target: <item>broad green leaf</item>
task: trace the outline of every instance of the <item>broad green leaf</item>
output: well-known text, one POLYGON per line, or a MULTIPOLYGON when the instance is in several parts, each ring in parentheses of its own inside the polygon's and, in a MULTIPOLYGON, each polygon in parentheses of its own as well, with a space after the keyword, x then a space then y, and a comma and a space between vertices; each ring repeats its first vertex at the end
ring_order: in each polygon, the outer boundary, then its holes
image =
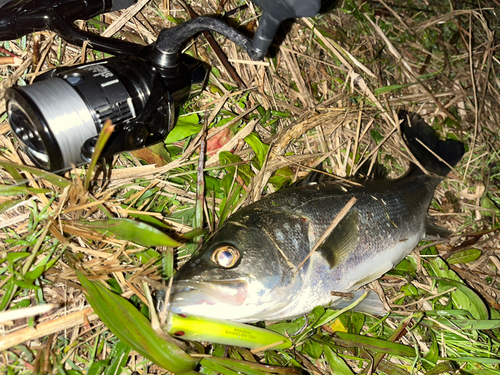
POLYGON ((145 264, 149 262, 153 259, 158 259, 160 258, 160 254, 156 251, 153 249, 148 249, 145 251, 143 251, 135 254, 135 255, 141 262, 141 263, 145 264))
POLYGON ((25 308, 31 305, 31 300, 27 299, 25 300, 23 300, 13 306, 15 307, 10 309, 12 310, 18 308, 25 308))
POLYGON ((285 167, 285 168, 278 169, 275 173, 269 180, 269 182, 275 185, 277 189, 281 189, 283 187, 287 185, 291 182, 294 175, 294 173, 289 167, 285 167))
POLYGON ((154 154, 158 155, 167 163, 171 162, 171 156, 166 148, 164 143, 157 143, 157 144, 149 146, 148 147, 154 154))
POLYGON ((352 371, 342 358, 335 353, 329 346, 325 345, 324 348, 324 352, 327 362, 334 374, 343 375, 355 375, 352 371))
POLYGON ((36 285, 33 285, 33 281, 35 280, 14 280, 14 284, 23 289, 38 290, 40 289, 40 287, 36 285))
POLYGON ((438 287, 438 292, 443 292, 449 289, 449 285, 458 289, 450 293, 452 300, 458 309, 463 309, 469 311, 472 316, 476 319, 488 319, 489 314, 486 306, 482 300, 473 290, 466 286, 455 272, 449 269, 448 265, 440 258, 429 259, 429 272, 432 276, 436 276, 435 280, 439 282, 438 287))
POLYGON ((40 194, 51 193, 52 191, 53 190, 47 189, 33 188, 23 187, 25 186, 5 185, 0 185, 0 196, 13 196, 23 194, 40 194))
POLYGON ((225 355, 226 347, 227 349, 226 345, 218 344, 214 343, 212 352, 213 356, 221 357, 225 355))
POLYGON ((395 268, 390 271, 389 274, 406 275, 410 274, 414 275, 416 271, 416 267, 409 261, 407 259, 403 259, 402 261, 397 264, 395 268))
POLYGON ((319 359, 323 352, 323 346, 317 342, 309 339, 305 343, 304 341, 303 347, 301 351, 307 353, 311 358, 315 359, 319 359))
POLYGON ((401 291, 404 292, 405 296, 417 296, 421 293, 419 293, 417 288, 412 284, 409 283, 401 287, 401 291))
POLYGON ((496 216, 500 215, 500 210, 494 202, 485 194, 481 199, 481 207, 488 209, 488 211, 481 211, 482 215, 487 217, 491 217, 492 215, 492 211, 494 212, 496 216))
MULTIPOLYGON (((362 296, 355 300, 344 308, 339 310, 328 309, 324 310, 323 308, 324 313, 320 315, 318 313, 318 318, 312 325, 313 328, 317 328, 337 318, 346 312, 351 310, 364 300, 368 293, 368 291, 365 291, 362 296)), ((316 307, 312 312, 319 311, 321 310, 315 310, 319 307, 316 307)))
MULTIPOLYGON (((237 166, 228 166, 224 168, 230 173, 228 174, 233 174, 237 169, 238 175, 245 183, 245 184, 249 185, 254 174, 251 170, 250 165, 246 164, 241 164, 237 166)), ((226 151, 224 151, 219 154, 219 160, 222 165, 232 164, 241 162, 243 160, 238 156, 226 151)))
MULTIPOLYGON (((145 215, 137 213, 128 213, 129 216, 147 224, 151 225, 157 228, 164 229, 170 229, 170 226, 169 226, 162 221, 150 215, 145 215)), ((123 207, 121 208, 125 208, 128 206, 124 205, 120 205, 123 207)))
POLYGON ((7 285, 3 285, 2 289, 4 294, 3 295, 1 299, 0 306, 0 311, 3 311, 9 304, 11 300, 17 289, 13 278, 11 278, 7 283, 7 285))
POLYGON ((379 131, 373 129, 369 131, 373 139, 375 140, 376 144, 378 144, 382 141, 384 137, 381 135, 379 131))
POLYGON ((87 295, 87 299, 101 319, 106 325, 121 341, 158 365, 176 374, 195 374, 194 369, 198 361, 183 351, 175 345, 158 336, 152 328, 148 319, 129 302, 120 296, 110 291, 98 283, 89 281, 81 272, 77 270, 77 275, 87 295))
POLYGON ((262 168, 264 162, 267 155, 269 149, 269 145, 264 144, 260 139, 257 133, 253 132, 244 138, 245 142, 249 144, 255 153, 258 159, 259 167, 262 168))
POLYGON ((107 359, 103 360, 97 361, 93 363, 92 364, 88 370, 87 375, 101 375, 108 365, 109 361, 109 359, 107 359))
POLYGON ((20 165, 13 163, 2 161, 0 165, 6 168, 10 167, 11 168, 15 168, 18 170, 28 172, 52 184, 53 185, 63 189, 71 184, 71 182, 59 176, 43 170, 36 169, 36 168, 23 165, 20 165))
POLYGON ((185 22, 182 18, 176 18, 170 15, 167 15, 166 19, 171 22, 177 24, 181 24, 185 22))
POLYGON ((437 375, 444 374, 453 373, 455 372, 455 368, 453 366, 450 361, 445 361, 433 366, 433 368, 426 372, 425 375, 437 375))
POLYGON ((221 181, 219 178, 215 178, 211 176, 207 175, 205 175, 205 182, 207 191, 212 192, 217 195, 215 196, 221 198, 223 197, 222 193, 223 191, 221 185, 221 181))
POLYGON ((25 276, 26 280, 33 281, 40 277, 41 275, 45 270, 45 264, 38 264, 36 267, 31 270, 27 272, 26 272, 25 276))
POLYGON ((31 255, 29 252, 12 252, 7 254, 7 259, 8 263, 12 265, 14 263, 21 259, 25 258, 31 255))
MULTIPOLYGON (((428 269, 431 276, 441 277, 443 278, 452 279, 457 281, 461 281, 460 277, 452 270, 451 271, 445 261, 438 257, 429 259, 429 265, 428 269)), ((426 250, 431 250, 430 248, 426 250)))
POLYGON ((304 324, 304 318, 300 318, 296 320, 296 321, 288 323, 289 322, 282 322, 273 324, 267 327, 267 329, 272 330, 283 335, 293 335, 294 333, 299 331, 300 329, 304 324))
POLYGON ((492 307, 491 306, 487 306, 489 307, 490 319, 495 321, 499 321, 500 319, 500 312, 492 307))
MULTIPOLYGON (((434 363, 433 367, 436 364, 439 358, 439 352, 438 343, 432 330, 430 330, 431 340, 432 338, 431 345, 431 346, 424 358, 428 361, 434 363)), ((425 366, 425 362, 424 361, 424 365, 427 369, 428 367, 429 366, 425 366)))
POLYGON ((238 357, 244 360, 252 362, 257 362, 253 354, 252 354, 250 350, 246 349, 247 348, 234 347, 234 352, 237 352, 238 357))
POLYGON ((452 301, 456 304, 458 308, 466 310, 470 312, 475 319, 484 320, 488 319, 489 315, 489 312, 487 307, 481 298, 471 289, 467 286, 461 282, 455 280, 440 278, 438 278, 440 284, 447 284, 458 289, 452 292, 451 291, 452 301))
POLYGON ((147 247, 154 246, 180 246, 180 243, 176 241, 161 231, 147 224, 134 220, 123 218, 115 218, 89 222, 81 222, 80 225, 86 226, 104 232, 110 232, 125 240, 127 240, 147 247))
POLYGON ((480 257, 482 253, 480 250, 476 249, 470 249, 462 251, 456 253, 452 255, 447 259, 447 263, 450 264, 459 264, 468 263, 476 260, 480 257))
POLYGON ((371 337, 341 332, 334 332, 334 341, 348 346, 349 347, 355 347, 362 348, 369 351, 384 353, 406 357, 416 357, 415 349, 398 343, 371 337))
POLYGON ((361 331, 365 323, 366 317, 364 314, 357 312, 351 311, 351 327, 349 327, 353 330, 348 332, 353 333, 357 333, 358 335, 361 331))
POLYGON ((188 114, 190 115, 180 116, 177 120, 176 125, 168 135, 164 143, 170 144, 181 140, 198 133, 202 129, 202 125, 199 122, 199 118, 197 114, 188 114))

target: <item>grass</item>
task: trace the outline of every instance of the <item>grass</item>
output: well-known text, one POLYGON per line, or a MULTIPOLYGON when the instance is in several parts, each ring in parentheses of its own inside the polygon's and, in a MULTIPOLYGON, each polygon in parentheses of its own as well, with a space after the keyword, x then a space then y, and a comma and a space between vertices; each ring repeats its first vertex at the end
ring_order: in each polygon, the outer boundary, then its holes
MULTIPOLYGON (((395 129, 394 112, 403 107, 423 115, 443 137, 454 137, 465 142, 468 153, 437 190, 430 211, 437 223, 455 233, 449 241, 424 242, 396 268, 369 286, 384 295, 392 314, 382 319, 349 311, 337 317, 322 308, 315 308, 309 317, 269 326, 275 331, 293 333, 294 349, 253 354, 244 349, 206 343, 197 349, 212 356, 201 359, 203 373, 280 373, 299 368, 311 374, 494 374, 500 372, 499 340, 498 233, 500 208, 499 113, 497 2, 462 3, 417 1, 402 3, 344 1, 316 18, 288 22, 275 39, 279 42, 263 63, 241 62, 232 63, 245 86, 239 87, 203 36, 188 44, 187 52, 212 65, 209 83, 201 94, 181 106, 178 123, 168 142, 149 150, 116 156, 109 180, 96 172, 87 190, 83 181, 92 172, 79 167, 62 178, 21 165, 30 163, 9 131, 5 114, 0 125, 0 252, 0 307, 4 314, 0 342, 2 372, 11 374, 44 373, 166 373, 113 335, 89 307, 74 268, 84 269, 88 278, 126 297, 138 311, 146 312, 147 299, 142 286, 144 280, 155 286, 192 256, 207 231, 214 231, 235 210, 304 176, 319 165, 339 177, 376 172, 393 179, 407 170, 409 158, 395 129), (49 312, 29 312, 27 317, 18 318, 22 307, 50 307, 49 312), (204 141, 206 158, 200 165, 199 147, 204 141), (286 369, 252 367, 254 361, 286 369), (151 248, 151 237, 163 246, 151 248), (205 140, 198 136, 206 123, 205 140), (243 364, 221 358, 244 360, 243 364), (145 231, 144 222, 154 227, 145 231), (176 240, 184 244, 173 249, 176 240), (198 177, 203 170, 204 184, 198 177)), ((76 48, 45 32, 1 44, 0 55, 22 58, 22 65, 2 65, 2 87, 28 84, 36 75, 51 68, 104 58, 101 52, 76 48)), ((151 1, 119 31, 121 38, 151 42, 159 30, 188 18, 184 5, 170 1, 167 11, 151 1)), ((232 13, 227 21, 252 31, 258 10, 251 6, 232 13)), ((189 4, 199 15, 233 10, 245 3, 229 1, 222 8, 213 0, 189 4)), ((232 61, 248 60, 244 53, 220 36, 214 37, 232 61)), ((86 23, 91 30, 101 33, 119 17, 115 14, 98 17, 86 23)))

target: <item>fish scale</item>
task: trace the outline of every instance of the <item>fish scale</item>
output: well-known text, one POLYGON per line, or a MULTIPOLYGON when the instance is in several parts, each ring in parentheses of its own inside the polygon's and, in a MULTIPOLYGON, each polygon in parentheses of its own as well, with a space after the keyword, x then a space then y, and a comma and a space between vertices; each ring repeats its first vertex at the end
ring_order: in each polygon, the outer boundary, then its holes
MULTIPOLYGON (((246 322, 288 319, 307 313, 317 305, 330 306, 341 299, 331 292, 351 292, 383 275, 410 253, 426 233, 427 210, 437 186, 464 154, 464 145, 454 140, 439 141, 429 126, 417 115, 400 112, 401 130, 407 146, 428 173, 413 164, 406 175, 396 180, 383 181, 359 180, 354 184, 330 181, 287 188, 270 195, 239 210, 206 242, 201 250, 175 276, 170 306, 173 312, 246 322), (357 201, 326 237, 309 259, 300 266, 336 217, 354 196, 357 201), (447 163, 442 162, 419 143, 424 144, 447 163)), ((372 312, 381 310, 368 303, 357 305, 361 310, 372 312)))

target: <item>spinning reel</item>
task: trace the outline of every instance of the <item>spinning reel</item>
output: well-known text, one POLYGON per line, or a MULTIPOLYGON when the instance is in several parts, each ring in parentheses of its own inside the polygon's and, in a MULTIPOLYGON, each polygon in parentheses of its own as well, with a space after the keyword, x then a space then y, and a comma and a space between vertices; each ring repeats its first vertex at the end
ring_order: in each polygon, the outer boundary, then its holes
POLYGON ((206 30, 218 32, 243 48, 253 60, 263 59, 281 22, 289 18, 313 16, 319 12, 320 0, 252 0, 261 7, 263 13, 254 38, 250 39, 216 18, 198 17, 172 28, 162 30, 156 42, 148 46, 144 46, 115 39, 105 38, 76 29, 72 25, 75 20, 81 19, 86 20, 106 12, 123 9, 135 4, 133 0, 0 0, 0 40, 12 40, 35 31, 53 30, 69 43, 80 45, 87 41, 92 48, 116 56, 104 60, 51 70, 39 76, 32 85, 7 89, 5 96, 10 124, 13 132, 22 144, 27 154, 36 165, 46 170, 60 172, 70 169, 72 165, 79 165, 89 162, 105 121, 109 119, 116 126, 101 155, 104 157, 149 146, 165 139, 175 122, 175 107, 202 89, 207 76, 208 69, 202 62, 178 51, 184 42, 198 33, 206 30))

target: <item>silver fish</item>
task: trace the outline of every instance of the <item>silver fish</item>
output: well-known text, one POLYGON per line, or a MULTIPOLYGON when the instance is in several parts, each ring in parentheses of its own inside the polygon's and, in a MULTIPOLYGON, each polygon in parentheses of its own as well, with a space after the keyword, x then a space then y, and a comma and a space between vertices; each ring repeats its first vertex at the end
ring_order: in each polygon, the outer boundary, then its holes
POLYGON ((332 181, 281 190, 241 209, 230 217, 194 257, 183 266, 175 276, 169 308, 175 313, 190 314, 242 322, 289 319, 309 312, 317 305, 328 306, 340 298, 331 292, 348 293, 380 277, 400 262, 428 233, 427 211, 436 188, 453 166, 459 162, 464 153, 463 143, 453 140, 439 141, 432 130, 420 116, 402 111, 400 115, 403 138, 412 153, 430 174, 426 174, 414 164, 405 176, 396 180, 376 181, 364 181, 361 186, 332 181), (334 219, 352 197, 356 197, 356 203, 306 262, 299 268, 300 264, 308 255, 334 219), (446 163, 441 162, 418 141, 423 143, 446 163))

